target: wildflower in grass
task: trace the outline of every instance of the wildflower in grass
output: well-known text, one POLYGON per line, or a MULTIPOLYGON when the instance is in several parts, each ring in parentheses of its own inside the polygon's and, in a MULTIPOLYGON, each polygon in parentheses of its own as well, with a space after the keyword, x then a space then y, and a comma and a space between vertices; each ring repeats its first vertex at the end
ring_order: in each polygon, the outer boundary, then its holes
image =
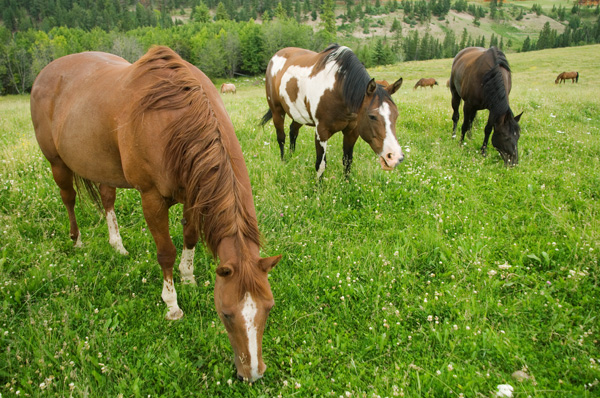
POLYGON ((514 388, 510 385, 506 384, 502 384, 497 386, 498 390, 496 393, 496 396, 502 398, 511 398, 513 395, 514 388))
POLYGON ((502 270, 506 270, 511 268, 512 266, 507 263, 506 261, 504 264, 502 264, 498 265, 498 268, 502 270))
POLYGON ((297 382, 296 381, 295 386, 296 389, 300 389, 301 388, 301 384, 297 382))
POLYGON ((451 363, 447 365, 447 368, 449 372, 453 371, 453 366, 451 363))

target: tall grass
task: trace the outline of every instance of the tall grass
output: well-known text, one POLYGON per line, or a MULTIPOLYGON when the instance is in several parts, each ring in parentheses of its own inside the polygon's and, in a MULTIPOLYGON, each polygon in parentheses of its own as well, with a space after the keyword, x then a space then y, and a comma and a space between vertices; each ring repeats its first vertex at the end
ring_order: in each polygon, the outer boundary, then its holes
MULTIPOLYGON (((512 110, 522 114, 519 166, 507 169, 491 145, 486 159, 479 154, 487 112, 481 112, 474 125, 473 138, 461 146, 451 136, 450 94, 445 85, 452 60, 407 63, 370 70, 372 76, 390 81, 403 76, 405 86, 394 96, 400 111, 396 132, 408 158, 392 173, 381 171, 375 155, 363 141, 356 144, 352 175, 344 179, 341 133, 329 140, 327 169, 321 182, 315 180, 313 128, 302 127, 295 152, 281 162, 272 124, 260 129, 257 122, 267 109, 263 88, 240 78, 237 95, 223 95, 241 143, 252 181, 265 255, 282 254, 284 258, 269 277, 276 302, 264 336, 265 377, 251 386, 236 381, 231 349, 212 302, 215 263, 205 250, 196 251, 196 287, 177 285, 180 305, 187 315, 178 323, 162 320, 166 309, 160 297, 161 276, 152 239, 144 223, 138 194, 134 191, 119 191, 116 211, 129 257, 118 256, 108 243, 106 223, 90 204, 78 203, 77 211, 85 247, 75 250, 69 240, 67 216, 50 173, 33 137, 26 97, 0 98, 0 382, 2 396, 22 395, 35 396, 319 396, 494 397, 498 384, 511 384, 519 396, 545 397, 598 396, 600 375, 598 258, 599 244, 600 66, 600 45, 509 55, 513 73, 512 110), (573 69, 580 71, 579 84, 554 85, 556 74, 573 69), (441 86, 413 91, 412 86, 421 77, 436 77, 441 86), (531 378, 519 381, 510 376, 521 369, 531 378)), ((172 209, 172 235, 178 248, 182 247, 179 206, 172 209)))

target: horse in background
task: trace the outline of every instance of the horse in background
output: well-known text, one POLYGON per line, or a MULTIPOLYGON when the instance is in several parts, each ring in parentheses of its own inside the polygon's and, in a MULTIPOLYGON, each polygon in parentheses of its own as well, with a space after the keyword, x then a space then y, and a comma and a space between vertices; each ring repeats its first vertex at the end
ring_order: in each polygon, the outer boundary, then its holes
POLYGON ((433 88, 434 85, 438 85, 436 79, 432 78, 421 78, 415 85, 413 89, 414 90, 415 90, 419 87, 424 87, 422 88, 429 87, 433 88))
POLYGON ((382 87, 387 87, 389 84, 387 80, 376 80, 375 82, 378 84, 384 86, 382 87))
POLYGON ((453 60, 450 82, 450 89, 452 94, 453 122, 453 139, 456 135, 456 128, 459 117, 459 105, 464 99, 461 144, 464 140, 465 133, 471 129, 472 123, 478 110, 489 109, 489 115, 485 130, 485 135, 481 152, 485 157, 489 137, 493 129, 492 143, 504 160, 505 165, 516 165, 518 161, 518 142, 520 135, 520 127, 518 123, 522 113, 515 117, 509 105, 508 97, 511 90, 511 71, 504 53, 495 47, 487 49, 479 47, 469 47, 460 51, 453 60))
POLYGON ((234 84, 230 83, 223 83, 221 86, 220 92, 223 93, 231 93, 235 94, 236 92, 236 87, 234 84))
POLYGON ((53 176, 69 216, 71 238, 77 247, 82 242, 74 211, 76 192, 73 186, 74 177, 82 182, 104 208, 112 247, 122 254, 128 254, 122 243, 114 210, 116 188, 136 188, 140 193, 144 217, 156 244, 157 258, 163 273, 162 298, 168 309, 166 319, 180 319, 184 314, 178 305, 173 278, 176 250, 169 233, 169 208, 176 203, 183 203, 183 250, 179 267, 183 282, 194 284, 193 261, 196 243, 201 235, 210 252, 221 262, 216 269, 214 296, 216 310, 226 329, 234 352, 238 378, 252 381, 262 377, 266 367, 262 358, 262 335, 273 300, 267 274, 281 257, 260 258, 261 243, 250 182, 242 151, 229 116, 216 88, 204 74, 167 47, 153 47, 134 64, 112 54, 92 52, 69 55, 53 61, 42 70, 34 82, 31 94, 31 112, 36 138, 43 153, 50 163, 53 176))
POLYGON ((567 79, 571 79, 573 84, 574 83, 578 82, 579 74, 579 73, 575 71, 572 71, 568 72, 563 72, 558 75, 555 81, 555 84, 566 82, 567 79))
POLYGON ((385 87, 379 85, 370 77, 365 68, 354 53, 346 46, 332 45, 319 53, 299 48, 285 48, 277 52, 270 60, 266 72, 266 95, 269 109, 260 122, 262 126, 272 119, 276 129, 281 159, 284 160, 284 148, 285 142, 284 121, 287 114, 292 120, 289 133, 290 139, 290 152, 294 151, 299 130, 302 125, 316 126, 315 140, 316 156, 315 168, 319 178, 325 170, 327 142, 332 135, 339 131, 343 131, 343 162, 346 174, 350 172, 353 156, 353 148, 359 136, 369 144, 378 157, 383 170, 392 170, 403 160, 404 156, 396 136, 396 120, 398 116, 397 107, 391 96, 402 86, 402 78, 385 87))

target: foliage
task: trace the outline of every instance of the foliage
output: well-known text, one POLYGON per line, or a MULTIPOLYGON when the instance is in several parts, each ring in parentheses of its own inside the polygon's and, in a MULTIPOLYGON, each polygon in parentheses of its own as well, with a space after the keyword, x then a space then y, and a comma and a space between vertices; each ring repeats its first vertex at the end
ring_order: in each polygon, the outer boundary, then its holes
MULTIPOLYGON (((302 127, 295 150, 281 162, 273 125, 256 126, 267 108, 264 89, 243 78, 232 79, 239 91, 223 98, 241 144, 251 180, 260 229, 264 236, 263 255, 284 255, 269 277, 276 303, 264 332, 263 353, 268 368, 264 378, 250 386, 236 380, 233 353, 212 301, 216 263, 200 244, 195 254, 197 286, 181 285, 175 269, 178 300, 186 315, 179 322, 164 321, 165 306, 160 297, 162 274, 156 262, 154 243, 143 220, 139 194, 134 190, 118 190, 116 211, 128 257, 119 256, 109 245, 106 223, 90 204, 81 199, 75 207, 83 236, 84 248, 73 248, 68 235, 68 218, 47 163, 34 140, 27 95, 0 97, 0 395, 9 396, 107 397, 188 396, 233 397, 320 396, 495 397, 499 383, 513 385, 515 397, 598 397, 600 347, 598 261, 600 246, 599 158, 600 148, 600 45, 508 54, 512 72, 511 109, 522 114, 519 165, 508 169, 491 147, 486 158, 479 154, 487 112, 481 112, 474 125, 473 138, 462 145, 451 138, 450 94, 443 84, 449 75, 451 59, 411 62, 369 69, 372 76, 392 82, 403 76, 405 85, 393 96, 399 108, 397 135, 407 159, 393 172, 383 172, 371 147, 361 140, 355 145, 353 170, 347 180, 343 173, 341 132, 329 140, 327 169, 321 181, 314 180, 314 128, 302 127), (556 73, 571 69, 576 59, 580 83, 554 85, 556 73), (437 78, 440 88, 412 91, 412 85, 422 76, 437 78), (532 377, 519 382, 510 376, 517 369, 532 377)), ((180 205, 171 209, 171 234, 179 251, 183 245, 180 205)))

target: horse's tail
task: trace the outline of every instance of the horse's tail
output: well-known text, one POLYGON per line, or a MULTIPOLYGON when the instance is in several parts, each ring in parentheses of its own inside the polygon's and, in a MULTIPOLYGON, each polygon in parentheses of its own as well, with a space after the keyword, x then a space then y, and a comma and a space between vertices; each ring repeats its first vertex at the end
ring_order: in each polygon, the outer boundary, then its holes
POLYGON ((266 125, 272 118, 273 116, 271 109, 269 109, 261 119, 260 124, 262 126, 266 125))
POLYGON ((580 73, 576 72, 576 82, 578 82, 579 74, 580 73))
POLYGON ((97 208, 101 211, 103 210, 103 206, 100 193, 99 187, 95 183, 76 174, 74 174, 75 187, 77 191, 80 195, 86 192, 88 196, 92 201, 97 208))

